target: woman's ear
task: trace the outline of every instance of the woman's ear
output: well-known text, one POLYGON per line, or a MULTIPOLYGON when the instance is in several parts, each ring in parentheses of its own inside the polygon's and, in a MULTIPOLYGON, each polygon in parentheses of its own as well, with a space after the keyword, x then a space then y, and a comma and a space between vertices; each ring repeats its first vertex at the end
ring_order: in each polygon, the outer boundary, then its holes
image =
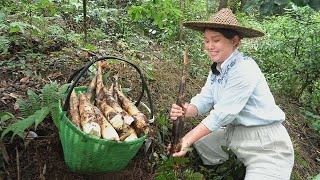
POLYGON ((234 47, 235 47, 239 46, 240 42, 240 37, 237 35, 232 38, 232 43, 234 47))

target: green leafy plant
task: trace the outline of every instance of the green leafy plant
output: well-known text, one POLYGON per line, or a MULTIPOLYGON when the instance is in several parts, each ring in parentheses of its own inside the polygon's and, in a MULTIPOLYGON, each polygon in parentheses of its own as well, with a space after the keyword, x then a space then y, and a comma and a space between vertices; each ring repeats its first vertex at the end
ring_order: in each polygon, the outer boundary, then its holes
POLYGON ((259 11, 262 15, 281 14, 283 13, 285 8, 293 4, 300 7, 308 6, 314 10, 319 11, 320 9, 320 5, 318 1, 319 0, 249 0, 247 1, 246 2, 244 8, 245 11, 248 11, 252 9, 258 9, 259 11))
POLYGON ((242 162, 238 159, 234 153, 226 147, 223 146, 222 149, 229 154, 229 156, 228 160, 222 163, 217 165, 204 167, 205 166, 200 166, 200 172, 201 172, 205 175, 207 179, 219 180, 224 179, 232 179, 230 180, 237 179, 244 179, 246 169, 242 162))
POLYGON ((15 119, 15 116, 9 112, 0 112, 0 131, 4 130, 1 128, 4 127, 6 123, 7 120, 11 119, 15 119))
POLYGON ((133 21, 143 23, 149 28, 145 29, 152 35, 166 34, 167 37, 172 38, 172 36, 178 32, 179 26, 182 16, 182 11, 174 5, 178 3, 173 0, 168 0, 160 1, 157 0, 153 1, 148 1, 140 5, 133 5, 129 10, 129 14, 133 21))
POLYGON ((30 29, 32 32, 37 33, 42 31, 37 27, 24 22, 20 22, 16 21, 18 22, 13 22, 9 24, 10 29, 9 32, 11 33, 20 32, 24 34, 25 32, 26 34, 26 30, 30 29))
MULTIPOLYGON (((1 135, 1 139, 3 139, 5 135, 12 131, 13 133, 11 137, 11 142, 16 134, 17 135, 22 138, 25 131, 27 129, 34 125, 34 129, 36 130, 38 125, 46 118, 50 112, 53 117, 56 111, 57 111, 59 100, 64 96, 66 91, 69 86, 69 84, 62 85, 59 89, 57 82, 56 81, 50 84, 46 84, 41 91, 42 95, 38 95, 34 92, 30 90, 26 93, 29 95, 27 100, 18 99, 17 102, 19 105, 20 109, 23 119, 19 120, 5 128, 1 135)), ((55 116, 54 120, 58 120, 55 116)))
POLYGON ((294 3, 298 6, 307 6, 307 5, 314 9, 315 10, 320 10, 320 6, 319 1, 315 0, 292 0, 290 1, 294 3))
POLYGON ((305 102, 309 102, 310 105, 317 106, 319 94, 316 89, 319 89, 320 67, 318 62, 320 49, 320 38, 316 35, 320 33, 319 27, 320 13, 315 11, 308 7, 299 8, 297 7, 292 7, 291 9, 287 9, 285 15, 281 16, 275 16, 267 18, 263 21, 263 28, 267 35, 257 43, 249 42, 251 44, 256 44, 256 48, 251 46, 245 51, 256 60, 264 72, 272 90, 287 94, 296 99, 305 102))
POLYGON ((145 144, 145 149, 150 152, 149 163, 150 167, 154 167, 159 165, 162 161, 167 159, 166 150, 166 145, 169 143, 165 140, 170 138, 169 137, 169 133, 168 126, 170 126, 166 116, 162 114, 162 115, 155 115, 154 128, 155 137, 151 138, 149 142, 145 144))
POLYGON ((186 168, 186 166, 189 161, 189 159, 185 157, 181 157, 177 158, 170 157, 166 160, 162 161, 159 167, 156 172, 156 179, 159 180, 176 179, 195 180, 200 180, 204 179, 204 177, 201 173, 197 172, 193 172, 195 171, 189 168, 186 168))
POLYGON ((305 120, 305 122, 307 122, 311 123, 311 126, 309 126, 313 129, 320 135, 320 116, 313 113, 309 111, 306 111, 305 114, 308 117, 305 120))
POLYGON ((10 46, 10 40, 5 36, 0 36, 0 53, 7 54, 8 52, 8 50, 10 46))
POLYGON ((320 178, 320 172, 319 174, 313 177, 312 180, 319 180, 320 178))

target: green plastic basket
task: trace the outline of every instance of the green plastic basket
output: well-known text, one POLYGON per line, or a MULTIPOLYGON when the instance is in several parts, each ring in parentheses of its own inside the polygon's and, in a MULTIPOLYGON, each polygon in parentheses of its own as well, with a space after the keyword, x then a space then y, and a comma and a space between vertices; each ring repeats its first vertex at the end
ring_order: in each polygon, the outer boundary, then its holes
POLYGON ((143 89, 139 99, 135 105, 139 104, 145 90, 146 90, 149 102, 150 118, 149 122, 153 122, 153 109, 150 94, 145 81, 140 70, 133 64, 125 60, 111 56, 106 57, 103 57, 91 62, 76 73, 79 74, 69 88, 63 109, 60 104, 56 113, 59 117, 57 126, 59 130, 60 139, 62 144, 65 163, 71 171, 82 173, 101 173, 121 171, 126 167, 129 162, 136 154, 143 144, 144 140, 146 139, 147 135, 140 137, 136 140, 125 142, 118 142, 99 139, 84 133, 80 130, 70 121, 66 115, 66 113, 69 108, 70 95, 73 89, 77 91, 84 91, 84 88, 75 88, 76 83, 89 67, 95 62, 107 59, 114 59, 126 62, 133 66, 137 70, 140 75, 143 89))

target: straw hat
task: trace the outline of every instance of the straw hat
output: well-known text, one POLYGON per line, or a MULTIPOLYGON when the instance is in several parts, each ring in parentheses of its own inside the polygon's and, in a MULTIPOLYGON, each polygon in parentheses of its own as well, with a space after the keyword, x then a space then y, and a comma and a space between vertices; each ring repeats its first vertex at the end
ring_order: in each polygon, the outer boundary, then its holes
POLYGON ((235 31, 239 33, 241 37, 246 38, 259 37, 264 35, 264 33, 260 31, 249 28, 243 27, 237 20, 235 16, 229 8, 223 8, 207 21, 188 21, 183 23, 184 26, 191 29, 199 31, 204 32, 205 29, 210 28, 210 29, 215 28, 221 28, 230 29, 235 31))

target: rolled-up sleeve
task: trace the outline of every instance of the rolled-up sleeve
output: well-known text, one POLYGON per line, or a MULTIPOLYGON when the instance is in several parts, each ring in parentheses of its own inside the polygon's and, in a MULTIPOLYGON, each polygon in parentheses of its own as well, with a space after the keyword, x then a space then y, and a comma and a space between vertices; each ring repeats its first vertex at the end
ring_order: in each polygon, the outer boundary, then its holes
POLYGON ((202 88, 200 93, 195 96, 191 99, 190 104, 192 104, 196 106, 198 111, 198 115, 201 115, 207 112, 211 109, 212 109, 213 105, 212 89, 210 89, 210 76, 213 74, 210 72, 205 84, 202 88))
POLYGON ((214 106, 213 110, 211 110, 209 115, 204 119, 203 118, 202 122, 210 131, 215 131, 222 126, 226 125, 232 122, 237 116, 242 109, 243 109, 254 90, 259 80, 260 76, 259 69, 255 63, 249 62, 245 62, 247 63, 242 63, 238 65, 238 67, 229 72, 223 90, 221 97, 218 98, 218 100, 214 106))

